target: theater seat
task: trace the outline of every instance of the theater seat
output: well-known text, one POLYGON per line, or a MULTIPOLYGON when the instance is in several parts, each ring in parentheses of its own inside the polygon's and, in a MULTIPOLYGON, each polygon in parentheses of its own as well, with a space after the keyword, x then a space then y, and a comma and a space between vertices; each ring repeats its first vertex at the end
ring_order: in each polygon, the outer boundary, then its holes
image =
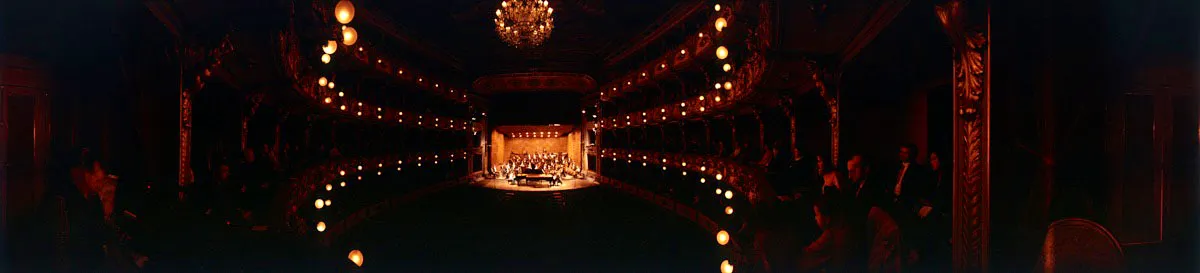
POLYGON ((1051 273, 1062 272, 1111 273, 1126 271, 1124 254, 1118 242, 1110 232, 1099 224, 1085 219, 1071 218, 1055 221, 1050 225, 1044 241, 1041 258, 1035 272, 1051 273))

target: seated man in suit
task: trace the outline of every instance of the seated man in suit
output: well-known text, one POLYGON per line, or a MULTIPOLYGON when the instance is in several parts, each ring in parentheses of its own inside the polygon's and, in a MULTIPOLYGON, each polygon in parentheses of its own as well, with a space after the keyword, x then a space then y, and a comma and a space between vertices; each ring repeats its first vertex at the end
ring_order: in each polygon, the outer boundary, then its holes
POLYGON ((866 272, 866 252, 864 238, 865 234, 863 221, 848 217, 843 199, 825 195, 813 205, 816 221, 822 232, 818 239, 805 247, 799 262, 800 272, 866 272))

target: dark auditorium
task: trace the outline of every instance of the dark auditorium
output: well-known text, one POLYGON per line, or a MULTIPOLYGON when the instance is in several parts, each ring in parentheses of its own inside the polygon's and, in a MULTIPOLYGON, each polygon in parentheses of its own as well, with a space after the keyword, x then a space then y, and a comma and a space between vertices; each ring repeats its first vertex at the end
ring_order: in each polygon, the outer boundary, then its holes
POLYGON ((255 272, 460 273, 517 272, 776 273, 1200 273, 1200 0, 129 0, 0 0, 0 272, 237 273, 255 272))

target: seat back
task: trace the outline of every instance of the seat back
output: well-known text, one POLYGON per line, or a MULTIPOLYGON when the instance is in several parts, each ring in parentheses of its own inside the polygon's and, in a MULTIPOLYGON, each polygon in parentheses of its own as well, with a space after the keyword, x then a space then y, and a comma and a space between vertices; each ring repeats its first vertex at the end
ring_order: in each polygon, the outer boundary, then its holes
POLYGON ((1037 271, 1047 273, 1062 272, 1113 273, 1126 271, 1124 254, 1120 244, 1110 232, 1102 226, 1086 219, 1070 218, 1056 221, 1051 224, 1046 235, 1037 271))
POLYGON ((899 227, 891 216, 883 210, 877 207, 872 207, 869 211, 866 232, 867 230, 866 238, 870 239, 868 258, 868 272, 878 272, 893 273, 902 271, 903 257, 901 234, 899 227))

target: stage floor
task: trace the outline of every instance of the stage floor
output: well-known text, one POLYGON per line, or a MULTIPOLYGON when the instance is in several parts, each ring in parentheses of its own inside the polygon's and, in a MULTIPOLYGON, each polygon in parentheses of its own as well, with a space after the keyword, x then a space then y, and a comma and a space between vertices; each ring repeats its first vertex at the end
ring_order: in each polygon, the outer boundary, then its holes
POLYGON ((521 185, 511 184, 509 181, 500 179, 486 179, 472 183, 472 185, 488 188, 509 191, 525 191, 546 192, 572 190, 590 187, 600 184, 591 180, 581 179, 569 179, 563 180, 561 184, 552 186, 547 181, 529 182, 521 183, 521 185))

